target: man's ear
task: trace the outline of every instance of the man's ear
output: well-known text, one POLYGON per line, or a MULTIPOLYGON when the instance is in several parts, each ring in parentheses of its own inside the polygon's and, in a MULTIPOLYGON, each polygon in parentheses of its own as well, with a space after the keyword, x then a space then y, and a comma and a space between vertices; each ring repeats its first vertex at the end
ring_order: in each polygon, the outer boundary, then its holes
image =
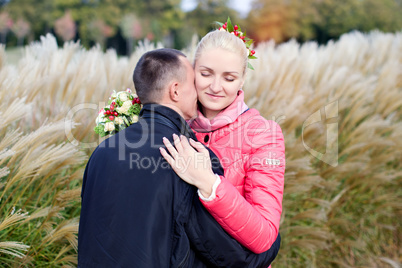
POLYGON ((170 99, 174 102, 178 102, 179 100, 179 83, 175 81, 176 82, 172 82, 169 87, 169 95, 170 99))

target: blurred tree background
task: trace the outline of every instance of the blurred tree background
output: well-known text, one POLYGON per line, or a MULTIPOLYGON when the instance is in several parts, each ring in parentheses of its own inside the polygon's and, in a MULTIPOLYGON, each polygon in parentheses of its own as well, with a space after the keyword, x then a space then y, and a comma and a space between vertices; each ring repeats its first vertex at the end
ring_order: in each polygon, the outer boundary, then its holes
POLYGON ((240 16, 239 12, 232 8, 230 0, 200 0, 192 1, 195 9, 183 11, 182 5, 186 0, 41 0, 0 0, 0 42, 10 47, 24 45, 48 33, 56 35, 60 44, 70 40, 80 40, 83 45, 88 48, 98 43, 104 49, 113 48, 121 55, 130 54, 139 40, 146 38, 154 42, 162 42, 164 46, 180 49, 187 46, 194 34, 202 36, 214 27, 213 21, 225 21, 229 15, 234 21, 242 25, 257 42, 274 39, 277 44, 293 38, 300 42, 315 40, 321 44, 333 39, 337 39, 341 34, 355 30, 366 32, 376 29, 386 32, 394 32, 402 29, 402 0, 253 0, 250 12, 245 16, 240 16))
POLYGON ((288 0, 255 0, 252 4, 252 10, 248 16, 247 20, 248 30, 256 40, 261 41, 269 39, 273 39, 278 43, 294 38, 301 42, 315 40, 322 44, 332 39, 336 39, 342 34, 355 30, 366 32, 376 29, 386 32, 394 32, 402 29, 402 0, 288 0))

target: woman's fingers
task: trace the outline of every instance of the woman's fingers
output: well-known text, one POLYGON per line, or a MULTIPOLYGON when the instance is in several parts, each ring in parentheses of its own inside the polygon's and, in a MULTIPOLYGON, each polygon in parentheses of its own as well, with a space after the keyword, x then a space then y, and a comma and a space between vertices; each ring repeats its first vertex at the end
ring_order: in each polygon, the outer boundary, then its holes
POLYGON ((174 158, 172 159, 177 159, 178 157, 178 153, 176 149, 175 148, 166 137, 163 137, 163 142, 171 156, 174 158))
POLYGON ((167 149, 160 148, 160 153, 176 173, 181 178, 186 182, 200 188, 205 188, 204 183, 209 185, 211 174, 214 176, 212 170, 209 152, 202 144, 191 139, 189 140, 184 136, 173 135, 174 143, 173 145, 167 138, 163 138, 163 142, 167 149))
POLYGON ((173 138, 175 146, 176 149, 179 154, 182 154, 183 150, 183 146, 182 145, 181 140, 178 135, 174 134, 173 133, 173 138))
POLYGON ((209 156, 209 152, 205 146, 202 143, 198 142, 197 142, 191 138, 189 138, 190 140, 190 144, 188 140, 185 136, 181 135, 180 140, 181 138, 181 145, 182 145, 184 150, 189 150, 189 151, 201 153, 207 156, 209 156))
POLYGON ((189 144, 188 138, 183 135, 181 135, 180 138, 181 144, 183 149, 187 151, 191 151, 196 152, 193 147, 189 144))
POLYGON ((182 162, 181 164, 180 158, 179 161, 177 158, 175 159, 169 155, 165 149, 161 147, 159 149, 161 154, 164 158, 178 175, 179 175, 185 171, 185 167, 182 162))
POLYGON ((197 142, 191 138, 190 137, 190 142, 191 146, 193 146, 197 151, 201 153, 205 153, 209 155, 209 152, 202 143, 198 142, 197 142))
POLYGON ((164 148, 160 147, 159 149, 161 154, 168 163, 173 167, 175 163, 175 161, 167 152, 164 148))
POLYGON ((191 138, 190 139, 190 143, 188 140, 185 136, 181 135, 180 137, 173 133, 174 145, 166 138, 164 136, 163 141, 165 145, 173 160, 177 162, 180 157, 194 157, 196 152, 201 153, 207 156, 209 156, 209 152, 202 143, 198 142, 197 142, 191 138))

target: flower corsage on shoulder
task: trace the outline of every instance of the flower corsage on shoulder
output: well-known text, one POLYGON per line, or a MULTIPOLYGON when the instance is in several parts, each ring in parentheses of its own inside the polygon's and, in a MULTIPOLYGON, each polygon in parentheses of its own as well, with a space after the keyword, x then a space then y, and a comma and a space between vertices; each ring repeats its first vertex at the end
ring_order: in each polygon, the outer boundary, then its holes
POLYGON ((121 91, 117 92, 114 90, 110 97, 108 101, 108 105, 100 110, 97 118, 96 119, 96 126, 93 130, 102 137, 115 134, 115 133, 126 128, 132 124, 137 122, 139 118, 139 114, 142 107, 140 100, 136 94, 132 93, 131 89, 127 89, 126 91, 121 91))

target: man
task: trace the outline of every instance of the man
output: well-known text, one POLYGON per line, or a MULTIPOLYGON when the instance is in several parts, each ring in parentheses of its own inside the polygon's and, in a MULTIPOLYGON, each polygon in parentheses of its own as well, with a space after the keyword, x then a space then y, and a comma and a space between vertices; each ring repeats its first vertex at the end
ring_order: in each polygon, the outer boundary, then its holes
MULTIPOLYGON (((253 254, 228 235, 198 201, 197 189, 181 180, 163 159, 159 151, 163 137, 172 137, 173 133, 196 139, 194 134, 184 120, 195 116, 197 99, 194 83, 194 74, 192 66, 181 52, 171 49, 160 49, 148 52, 141 57, 134 71, 134 82, 138 96, 144 105, 138 122, 106 140, 96 148, 86 167, 82 190, 82 205, 78 241, 78 267, 245 267, 267 267, 275 257, 279 249, 280 236, 270 250, 259 255, 253 254)), ((222 167, 214 165, 214 173, 223 174, 222 167)), ((211 153, 211 159, 217 159, 215 155, 211 153)))

